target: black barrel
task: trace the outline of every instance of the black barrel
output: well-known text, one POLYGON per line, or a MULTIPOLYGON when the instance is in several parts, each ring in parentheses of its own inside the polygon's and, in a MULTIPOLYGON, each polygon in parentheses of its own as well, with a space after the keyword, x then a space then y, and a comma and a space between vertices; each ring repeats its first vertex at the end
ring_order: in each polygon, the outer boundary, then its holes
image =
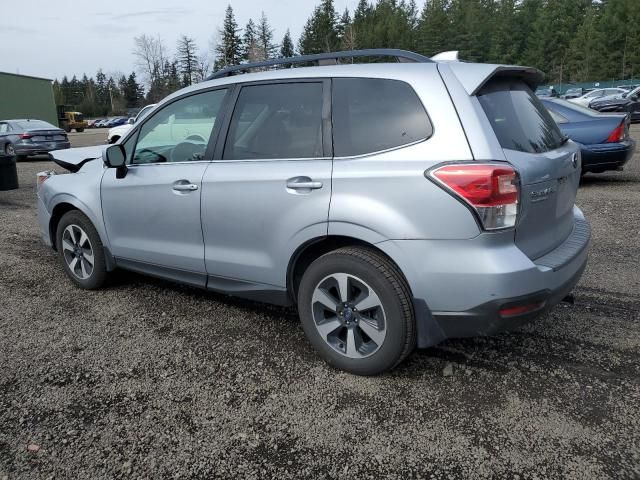
POLYGON ((0 191, 11 190, 19 188, 16 161, 15 156, 5 155, 4 153, 0 153, 0 191))

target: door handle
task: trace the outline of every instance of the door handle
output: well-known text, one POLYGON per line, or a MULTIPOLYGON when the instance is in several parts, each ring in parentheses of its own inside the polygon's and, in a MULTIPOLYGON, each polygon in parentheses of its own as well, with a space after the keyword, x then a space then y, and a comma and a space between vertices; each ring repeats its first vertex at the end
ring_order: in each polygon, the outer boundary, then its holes
POLYGON ((189 183, 186 184, 180 183, 178 184, 174 184, 173 189, 175 191, 184 192, 188 192, 198 190, 198 185, 189 183))
POLYGON ((323 187, 323 183, 318 181, 313 181, 307 177, 296 177, 298 178, 291 179, 287 181, 286 186, 287 188, 296 190, 300 190, 304 189, 309 190, 321 189, 323 187))

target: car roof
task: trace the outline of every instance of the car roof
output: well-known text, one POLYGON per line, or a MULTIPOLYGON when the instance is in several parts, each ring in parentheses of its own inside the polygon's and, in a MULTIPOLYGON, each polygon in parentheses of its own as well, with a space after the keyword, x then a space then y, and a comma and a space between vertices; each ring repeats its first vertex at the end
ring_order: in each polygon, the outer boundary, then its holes
POLYGON ((318 79, 343 77, 392 79, 411 82, 412 80, 416 82, 428 80, 430 75, 436 75, 439 80, 438 67, 443 64, 451 69, 469 95, 474 95, 493 75, 497 75, 507 72, 516 72, 520 75, 532 79, 533 83, 539 83, 542 79, 542 73, 534 68, 518 66, 459 62, 453 62, 379 63, 346 64, 288 68, 246 73, 208 80, 190 86, 173 93, 157 104, 161 105, 186 94, 193 93, 209 88, 244 83, 278 80, 303 79, 308 78, 318 79))

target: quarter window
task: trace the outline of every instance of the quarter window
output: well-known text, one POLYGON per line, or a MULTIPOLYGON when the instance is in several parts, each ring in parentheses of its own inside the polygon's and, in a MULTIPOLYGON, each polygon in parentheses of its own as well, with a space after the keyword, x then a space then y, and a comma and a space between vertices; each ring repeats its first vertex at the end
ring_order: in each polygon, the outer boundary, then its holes
POLYGON ((224 151, 223 158, 231 160, 264 159, 315 158, 323 156, 323 139, 322 122, 323 84, 319 82, 308 82, 245 86, 240 92, 232 117, 224 151))
POLYGON ((203 160, 206 149, 227 90, 216 90, 193 95, 176 101, 156 112, 142 125, 131 163, 136 164, 195 161, 203 160))
POLYGON ((342 78, 333 80, 333 126, 334 154, 339 157, 366 154, 402 146, 426 139, 432 135, 433 129, 422 103, 410 85, 402 81, 381 79, 342 78))

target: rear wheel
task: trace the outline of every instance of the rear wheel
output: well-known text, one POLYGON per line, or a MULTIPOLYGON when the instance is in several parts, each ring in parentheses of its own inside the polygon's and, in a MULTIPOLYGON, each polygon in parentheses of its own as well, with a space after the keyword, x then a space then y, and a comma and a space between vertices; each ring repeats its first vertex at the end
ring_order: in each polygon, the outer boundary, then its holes
POLYGON ((415 324, 410 292, 406 282, 397 268, 391 261, 373 249, 357 247, 345 247, 326 254, 314 261, 305 272, 300 284, 298 299, 298 308, 304 331, 312 344, 323 359, 332 366, 358 375, 376 375, 393 368, 409 355, 415 346, 415 324))
POLYGON ((76 132, 81 133, 84 131, 84 128, 76 128, 76 132))
POLYGON ((4 153, 9 156, 14 156, 15 154, 15 148, 11 143, 7 143, 4 148, 4 153))
POLYGON ((60 259, 67 275, 75 284, 84 289, 97 289, 104 285, 107 277, 106 265, 102 242, 95 228, 89 219, 81 212, 76 210, 66 213, 61 219, 57 228, 56 243, 60 259))

